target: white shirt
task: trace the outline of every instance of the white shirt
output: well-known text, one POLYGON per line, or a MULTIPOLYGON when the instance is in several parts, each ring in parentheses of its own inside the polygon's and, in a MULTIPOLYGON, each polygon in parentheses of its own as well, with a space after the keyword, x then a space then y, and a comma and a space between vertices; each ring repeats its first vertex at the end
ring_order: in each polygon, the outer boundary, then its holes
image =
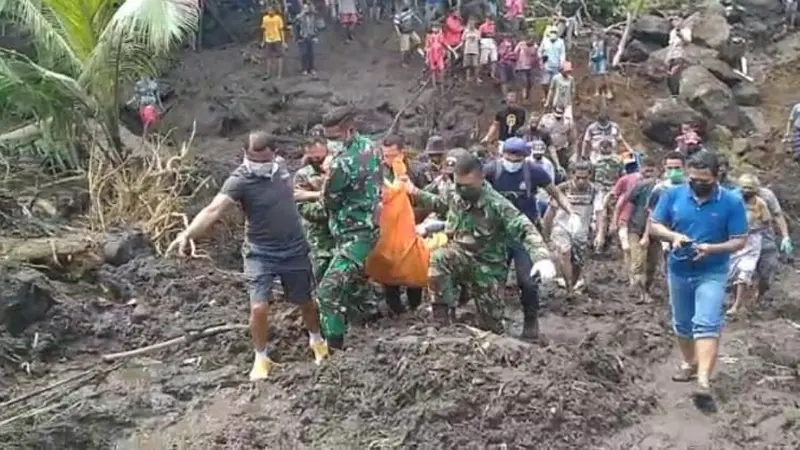
MULTIPOLYGON (((555 168, 553 164, 550 159, 545 156, 540 160, 534 159, 532 155, 528 157, 528 160, 537 165, 541 167, 550 177, 552 182, 555 183, 555 168)), ((550 195, 543 189, 539 189, 537 192, 536 197, 538 201, 549 201, 550 195)))

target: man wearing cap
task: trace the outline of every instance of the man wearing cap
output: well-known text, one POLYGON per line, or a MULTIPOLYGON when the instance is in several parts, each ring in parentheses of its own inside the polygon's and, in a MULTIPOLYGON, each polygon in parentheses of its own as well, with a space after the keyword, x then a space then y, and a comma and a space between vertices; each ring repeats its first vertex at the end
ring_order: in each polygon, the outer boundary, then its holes
POLYGON ((248 280, 250 293, 250 326, 255 353, 255 358, 250 375, 250 380, 260 380, 267 377, 273 365, 268 353, 268 303, 273 297, 273 282, 280 277, 286 299, 299 306, 305 326, 309 331, 309 344, 318 363, 328 355, 328 349, 321 335, 317 309, 312 297, 314 278, 309 253, 309 245, 305 237, 294 199, 290 175, 284 166, 276 163, 276 141, 264 132, 255 132, 250 134, 244 148, 245 160, 228 178, 212 202, 197 214, 185 231, 181 232, 169 246, 166 253, 171 253, 176 247, 180 254, 185 254, 194 239, 204 234, 216 222, 234 209, 236 204, 242 205, 246 219, 246 235, 243 250, 245 274, 248 280))
POLYGON ((356 111, 351 107, 340 107, 326 114, 323 118, 326 135, 343 143, 343 151, 333 157, 323 185, 322 201, 329 217, 329 228, 335 243, 332 259, 319 284, 318 299, 323 331, 330 347, 338 349, 343 348, 348 319, 357 317, 359 312, 368 311, 375 305, 365 304, 373 300, 368 290, 365 263, 379 236, 379 216, 383 175, 380 153, 368 138, 358 134, 356 130, 356 111))
POLYGON ((545 96, 553 78, 560 72, 566 57, 566 50, 564 40, 559 35, 557 28, 551 26, 546 30, 539 48, 539 53, 544 66, 544 70, 542 70, 540 82, 545 96))
MULTIPOLYGON (((570 212, 571 208, 566 198, 556 189, 550 176, 540 167, 527 160, 530 150, 526 140, 513 136, 505 141, 501 159, 490 162, 484 166, 484 177, 495 190, 511 201, 513 205, 538 227, 539 219, 536 197, 537 190, 541 189, 552 195, 559 206, 570 212)), ((524 316, 523 337, 533 339, 538 338, 538 286, 528 275, 532 267, 532 261, 520 242, 514 242, 509 247, 508 263, 514 261, 517 282, 521 291, 521 302, 524 316)))
POLYGON ((559 107, 563 109, 565 120, 568 124, 572 124, 573 120, 573 108, 574 98, 576 91, 576 83, 572 74, 572 64, 568 61, 564 61, 561 67, 561 71, 552 78, 545 102, 545 108, 552 108, 559 107))
POLYGON ((466 155, 456 159, 454 170, 455 194, 448 199, 418 189, 409 182, 407 188, 415 203, 435 209, 440 215, 448 217, 445 229, 449 241, 443 246, 433 250, 429 270, 429 291, 434 319, 444 326, 451 323, 457 298, 454 287, 466 285, 475 301, 479 314, 479 327, 495 332, 504 332, 504 303, 500 295, 507 277, 508 243, 518 241, 533 263, 531 272, 523 274, 523 278, 534 277, 550 281, 555 275, 555 268, 543 239, 531 221, 485 181, 480 159, 473 155, 466 155))

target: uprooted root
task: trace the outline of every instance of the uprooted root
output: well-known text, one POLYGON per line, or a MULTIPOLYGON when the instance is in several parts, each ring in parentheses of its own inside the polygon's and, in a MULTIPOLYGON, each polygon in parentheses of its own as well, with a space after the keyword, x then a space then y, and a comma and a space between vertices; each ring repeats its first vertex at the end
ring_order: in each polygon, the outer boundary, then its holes
POLYGON ((105 232, 110 228, 135 224, 150 236, 158 253, 162 254, 171 239, 188 225, 188 218, 183 212, 186 205, 209 181, 209 177, 200 178, 192 164, 189 154, 195 131, 194 127, 190 137, 175 153, 165 143, 165 138, 157 138, 155 145, 143 145, 139 152, 134 152, 120 164, 115 163, 100 151, 93 152, 88 175, 90 196, 92 200, 91 223, 94 229, 105 232))

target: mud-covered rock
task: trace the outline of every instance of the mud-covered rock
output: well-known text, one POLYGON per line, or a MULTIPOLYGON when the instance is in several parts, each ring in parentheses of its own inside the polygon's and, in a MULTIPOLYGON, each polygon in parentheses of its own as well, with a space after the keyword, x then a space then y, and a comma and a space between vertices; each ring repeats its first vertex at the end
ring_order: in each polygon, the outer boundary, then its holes
MULTIPOLYGON (((687 62, 689 64, 701 64, 705 59, 717 58, 718 53, 716 50, 692 44, 684 46, 683 57, 687 62)), ((665 62, 670 49, 664 48, 651 53, 649 60, 653 60, 661 62, 665 62)))
POLYGON ((743 106, 758 106, 761 102, 760 92, 757 86, 753 83, 745 80, 732 87, 732 91, 737 104, 743 106))
POLYGON ((718 79, 729 86, 734 86, 743 81, 743 78, 735 73, 732 67, 728 63, 716 58, 705 58, 697 63, 701 65, 714 75, 718 79))
POLYGON ((702 132, 707 129, 707 119, 684 102, 678 101, 671 99, 658 99, 653 105, 644 112, 642 123, 642 129, 644 134, 650 139, 657 142, 662 145, 669 147, 673 146, 682 124, 691 123, 702 132))
POLYGON ((647 43, 638 39, 632 39, 626 46, 621 59, 626 62, 639 63, 647 61, 651 53, 659 49, 661 47, 657 44, 647 43))
POLYGON ((645 14, 638 17, 632 26, 631 33, 634 38, 646 42, 655 43, 662 46, 667 46, 669 42, 669 34, 671 29, 671 25, 668 19, 663 17, 647 14, 645 14))
POLYGON ((718 52, 718 58, 734 67, 738 67, 740 65, 741 59, 746 54, 747 48, 747 43, 742 37, 733 37, 725 43, 717 48, 718 52))
POLYGON ((150 254, 152 251, 151 243, 147 235, 140 231, 136 230, 129 230, 109 235, 103 247, 104 262, 116 266, 120 266, 130 261, 136 257, 150 254))
POLYGON ((715 122, 732 129, 738 129, 741 124, 741 116, 729 87, 720 81, 710 72, 702 66, 696 65, 687 68, 681 73, 680 88, 680 97, 692 107, 710 118, 715 122))
POLYGON ((770 133, 772 128, 759 108, 755 107, 739 107, 742 120, 742 126, 743 130, 753 136, 766 136, 770 133))
POLYGON ((692 25, 692 41, 696 42, 714 49, 718 48, 725 44, 730 38, 731 27, 728 22, 724 14, 724 10, 712 7, 710 7, 702 11, 698 11, 691 16, 686 21, 692 25))
POLYGON ((33 269, 25 269, 12 274, 6 274, 2 279, 0 293, 0 321, 13 336, 20 333, 32 324, 44 319, 47 313, 55 303, 52 285, 45 275, 33 269))

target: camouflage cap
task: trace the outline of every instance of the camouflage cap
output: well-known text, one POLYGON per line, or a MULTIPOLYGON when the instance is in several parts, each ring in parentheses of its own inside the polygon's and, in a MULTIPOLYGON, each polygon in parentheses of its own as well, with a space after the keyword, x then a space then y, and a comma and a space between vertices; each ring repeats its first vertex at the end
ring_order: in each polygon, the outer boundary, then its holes
POLYGON ((325 129, 323 125, 321 124, 316 124, 309 130, 308 134, 313 137, 324 137, 325 135, 325 129))
POLYGON ((322 125, 325 127, 334 127, 353 120, 357 115, 357 111, 355 107, 349 106, 344 106, 340 107, 337 107, 323 115, 322 120, 322 125))
POLYGON ((447 152, 443 165, 443 169, 445 173, 453 173, 456 164, 458 160, 464 157, 468 157, 472 154, 469 151, 463 148, 455 148, 447 152))

